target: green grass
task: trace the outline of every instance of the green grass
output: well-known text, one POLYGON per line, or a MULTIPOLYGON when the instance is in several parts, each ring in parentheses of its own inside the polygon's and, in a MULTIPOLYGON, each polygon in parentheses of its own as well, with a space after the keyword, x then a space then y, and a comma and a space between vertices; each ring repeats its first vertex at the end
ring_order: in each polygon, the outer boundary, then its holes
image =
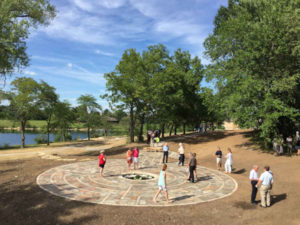
MULTIPOLYGON (((13 128, 20 127, 20 122, 12 120, 0 120, 0 128, 13 128)), ((26 125, 27 128, 42 128, 46 126, 46 121, 42 120, 29 120, 26 125)))

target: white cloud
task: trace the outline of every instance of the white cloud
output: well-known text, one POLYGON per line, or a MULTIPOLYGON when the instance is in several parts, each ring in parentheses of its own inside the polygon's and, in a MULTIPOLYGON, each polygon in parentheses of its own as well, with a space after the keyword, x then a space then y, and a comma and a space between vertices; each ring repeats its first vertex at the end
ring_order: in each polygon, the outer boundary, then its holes
POLYGON ((107 56, 114 56, 114 54, 109 52, 101 51, 103 50, 96 49, 95 52, 97 54, 107 56))
POLYGON ((67 66, 67 67, 72 68, 73 64, 72 66, 72 63, 68 63, 67 66))
POLYGON ((24 74, 27 75, 31 76, 35 76, 38 74, 36 72, 32 71, 24 71, 24 74))

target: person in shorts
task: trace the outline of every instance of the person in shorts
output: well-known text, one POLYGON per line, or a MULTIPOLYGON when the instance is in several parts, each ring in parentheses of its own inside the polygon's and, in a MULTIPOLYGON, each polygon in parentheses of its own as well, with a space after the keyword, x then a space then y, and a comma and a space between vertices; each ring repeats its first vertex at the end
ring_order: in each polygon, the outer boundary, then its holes
POLYGON ((131 149, 130 148, 127 152, 126 161, 127 159, 128 171, 132 170, 131 169, 131 165, 133 161, 133 157, 132 156, 133 154, 131 149))
POLYGON ((154 201, 156 204, 156 200, 158 196, 161 192, 162 191, 164 191, 167 202, 170 203, 173 201, 168 198, 167 181, 167 177, 166 179, 167 175, 166 173, 167 165, 165 164, 164 163, 161 172, 160 170, 160 175, 158 181, 158 190, 153 199, 153 203, 154 201))
POLYGON ((106 157, 104 153, 104 150, 101 150, 100 153, 99 158, 98 156, 99 161, 100 175, 102 178, 103 176, 103 172, 106 161, 106 157))
POLYGON ((137 169, 139 169, 139 150, 137 146, 136 148, 135 148, 132 150, 133 154, 133 159, 134 167, 135 171, 137 169))
POLYGON ((222 152, 219 146, 218 145, 218 149, 215 154, 216 158, 217 168, 217 170, 221 170, 222 166, 222 152))

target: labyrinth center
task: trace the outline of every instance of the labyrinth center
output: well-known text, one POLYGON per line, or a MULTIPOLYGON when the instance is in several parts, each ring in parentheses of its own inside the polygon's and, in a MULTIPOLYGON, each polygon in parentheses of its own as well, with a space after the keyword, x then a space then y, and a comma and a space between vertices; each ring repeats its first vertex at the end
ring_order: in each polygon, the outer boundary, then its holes
MULTIPOLYGON (((60 166, 50 169, 41 174, 37 178, 37 184, 43 189, 55 195, 70 199, 84 202, 108 205, 129 206, 167 206, 195 204, 219 199, 231 195, 237 188, 237 183, 233 178, 219 171, 199 166, 197 166, 197 171, 198 181, 195 183, 190 183, 187 179, 188 173, 186 167, 178 167, 177 162, 168 163, 167 174, 167 186, 170 199, 175 202, 167 204, 163 193, 157 198, 157 203, 153 203, 152 199, 158 189, 158 178, 162 165, 162 152, 148 152, 140 151, 140 169, 129 172, 127 170, 127 164, 125 159, 107 159, 104 171, 103 178, 99 176, 98 160, 74 163, 60 166), (134 174, 151 178, 144 180, 127 179, 127 175, 134 174)), ((177 154, 171 151, 169 157, 176 158, 177 154)))

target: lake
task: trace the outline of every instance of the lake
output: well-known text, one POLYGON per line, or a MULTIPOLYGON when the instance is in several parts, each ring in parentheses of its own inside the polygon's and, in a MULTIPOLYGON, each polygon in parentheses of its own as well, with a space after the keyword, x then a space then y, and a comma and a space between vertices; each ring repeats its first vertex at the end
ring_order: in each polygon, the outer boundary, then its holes
MULTIPOLYGON (((17 131, 0 131, 0 146, 8 145, 10 146, 17 145, 21 145, 21 133, 17 131)), ((25 136, 25 145, 29 145, 36 144, 35 139, 36 138, 40 135, 44 135, 43 134, 36 132, 30 131, 26 131, 25 136)), ((78 139, 86 139, 87 137, 87 133, 85 132, 74 131, 70 131, 73 140, 78 139)), ((52 142, 54 140, 55 136, 55 134, 50 134, 50 142, 52 142)))

